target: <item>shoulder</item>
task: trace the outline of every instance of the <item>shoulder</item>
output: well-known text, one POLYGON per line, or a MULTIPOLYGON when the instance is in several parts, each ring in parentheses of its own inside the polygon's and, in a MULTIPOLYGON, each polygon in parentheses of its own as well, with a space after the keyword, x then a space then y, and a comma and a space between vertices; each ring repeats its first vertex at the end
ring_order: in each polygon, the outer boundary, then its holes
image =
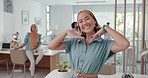
POLYGON ((114 42, 115 44, 114 40, 103 40, 103 43, 102 44, 107 47, 109 47, 113 46, 114 42))
POLYGON ((27 32, 27 34, 30 34, 30 32, 27 32))
POLYGON ((79 42, 83 40, 79 40, 74 38, 67 38, 63 40, 65 41, 63 42, 74 44, 79 42))
POLYGON ((104 42, 114 42, 114 40, 104 40, 104 42))
POLYGON ((30 34, 30 32, 27 32, 26 36, 29 36, 30 34))
POLYGON ((73 38, 65 38, 64 41, 75 41, 77 39, 73 38))
POLYGON ((107 40, 103 39, 103 43, 114 43, 114 40, 107 40))

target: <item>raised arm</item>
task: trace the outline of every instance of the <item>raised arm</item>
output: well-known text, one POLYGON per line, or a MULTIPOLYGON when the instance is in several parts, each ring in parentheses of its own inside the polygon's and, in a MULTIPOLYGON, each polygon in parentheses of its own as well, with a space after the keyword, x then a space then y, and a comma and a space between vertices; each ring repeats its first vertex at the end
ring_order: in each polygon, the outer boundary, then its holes
POLYGON ((23 44, 16 48, 13 49, 18 49, 23 48, 26 44, 27 43, 23 43, 23 44))
POLYGON ((114 40, 115 42, 112 47, 111 50, 113 53, 119 52, 128 48, 130 44, 128 40, 121 34, 118 32, 114 30, 110 27, 107 25, 103 28, 110 34, 110 35, 114 40))
POLYGON ((84 38, 82 37, 76 33, 72 30, 67 30, 65 31, 53 39, 48 45, 48 49, 55 50, 60 50, 65 49, 65 45, 63 40, 64 40, 67 35, 74 38, 84 38))
POLYGON ((58 50, 66 48, 65 47, 64 42, 63 41, 67 35, 66 31, 62 33, 53 39, 48 45, 48 49, 54 50, 58 50))

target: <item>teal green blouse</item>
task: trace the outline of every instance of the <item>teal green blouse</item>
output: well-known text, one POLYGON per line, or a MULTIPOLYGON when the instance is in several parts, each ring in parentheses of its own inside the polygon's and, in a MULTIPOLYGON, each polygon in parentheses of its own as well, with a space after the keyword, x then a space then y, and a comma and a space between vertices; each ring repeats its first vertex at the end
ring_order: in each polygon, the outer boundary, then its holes
MULTIPOLYGON (((96 39, 91 42, 87 47, 86 44, 84 40, 80 40, 72 38, 67 39, 64 41, 65 43, 66 50, 69 55, 70 61, 69 59, 70 63, 70 66, 76 71, 82 73, 87 73, 89 74, 98 73, 100 69, 108 59, 112 56, 113 56, 114 53, 111 52, 111 48, 114 42, 113 40, 105 40, 100 37, 97 37, 96 39)), ((79 78, 77 77, 71 73, 71 78, 79 78)))
MULTIPOLYGON (((30 47, 30 34, 31 33, 27 32, 26 36, 24 40, 24 41, 26 44, 25 50, 32 50, 30 47)), ((41 33, 39 39, 39 40, 37 44, 39 44, 40 46, 41 42, 41 33)))

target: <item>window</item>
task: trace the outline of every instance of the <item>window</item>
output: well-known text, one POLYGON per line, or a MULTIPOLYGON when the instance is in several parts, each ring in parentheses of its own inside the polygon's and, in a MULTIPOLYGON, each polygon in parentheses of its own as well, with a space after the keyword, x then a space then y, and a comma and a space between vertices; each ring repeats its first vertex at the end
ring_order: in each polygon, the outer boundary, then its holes
POLYGON ((49 36, 48 33, 50 32, 49 27, 50 29, 50 6, 48 4, 46 7, 46 26, 47 30, 46 35, 49 36))

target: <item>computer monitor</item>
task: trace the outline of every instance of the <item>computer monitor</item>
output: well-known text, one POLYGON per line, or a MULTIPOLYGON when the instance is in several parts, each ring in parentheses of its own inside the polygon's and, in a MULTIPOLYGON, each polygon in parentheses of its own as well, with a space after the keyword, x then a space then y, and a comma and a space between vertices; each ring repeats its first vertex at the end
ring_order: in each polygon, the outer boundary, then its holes
POLYGON ((10 49, 10 43, 2 43, 2 49, 10 49))

